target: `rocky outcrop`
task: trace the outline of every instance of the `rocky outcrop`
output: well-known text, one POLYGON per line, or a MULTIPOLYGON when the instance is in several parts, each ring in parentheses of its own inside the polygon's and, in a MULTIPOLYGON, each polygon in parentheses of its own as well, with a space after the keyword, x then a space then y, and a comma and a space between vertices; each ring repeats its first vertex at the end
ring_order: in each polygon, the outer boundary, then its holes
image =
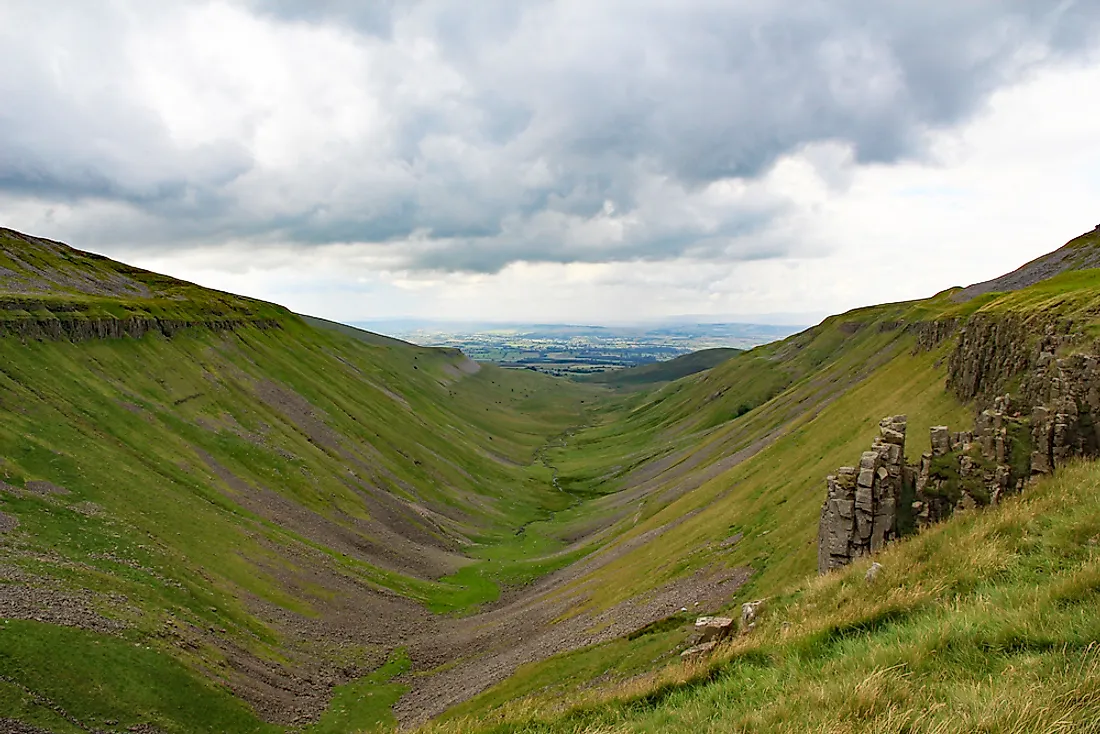
POLYGON ((1027 322, 1021 317, 1005 315, 986 315, 978 314, 970 318, 960 330, 957 344, 949 360, 947 386, 961 399, 965 401, 1001 393, 1012 379, 1028 371, 1035 362, 1034 334, 1054 327, 1027 322))
POLYGON ((981 395, 983 385, 1017 376, 1019 396, 1003 395, 992 399, 992 407, 979 413, 972 431, 953 431, 944 425, 930 428, 930 451, 921 456, 919 463, 913 467, 904 463, 905 417, 884 418, 872 451, 863 454, 859 468, 844 467, 827 479, 828 495, 821 512, 819 531, 819 573, 824 573, 875 551, 903 532, 943 520, 955 512, 997 503, 1007 493, 1019 491, 1034 476, 1049 475, 1074 457, 1100 457, 1100 356, 1085 352, 1057 358, 1055 351, 1073 341, 1051 328, 1033 345, 1039 353, 1025 358, 1026 345, 1009 345, 1015 326, 980 330, 990 340, 982 347, 961 347, 953 364, 967 367, 955 375, 953 385, 965 394, 981 395), (997 353, 1008 361, 994 365, 997 353))
POLYGON ((96 339, 107 339, 128 337, 140 338, 151 332, 169 337, 186 329, 201 328, 216 331, 233 331, 248 327, 263 329, 281 328, 279 321, 272 319, 223 319, 219 318, 186 320, 149 317, 103 318, 87 318, 65 319, 44 317, 14 320, 0 320, 0 337, 9 336, 27 339, 85 341, 96 339))
POLYGON ((952 432, 945 426, 931 428, 931 451, 922 456, 916 474, 912 507, 915 525, 926 525, 946 518, 956 511, 997 503, 1005 492, 1019 490, 1031 473, 1027 457, 1028 436, 1026 422, 1013 412, 1011 397, 1003 396, 996 400, 995 407, 980 414, 972 431, 952 432))
POLYGON ((897 534, 897 507, 901 499, 905 472, 905 443, 907 420, 905 416, 893 416, 880 422, 880 436, 876 438, 870 451, 863 453, 858 467, 843 467, 827 478, 828 496, 822 508, 819 529, 819 572, 823 573, 849 563, 854 559, 879 550, 897 534))
POLYGON ((937 347, 949 338, 954 335, 959 326, 958 319, 942 319, 933 321, 919 322, 912 325, 907 329, 916 336, 916 352, 929 351, 937 347))

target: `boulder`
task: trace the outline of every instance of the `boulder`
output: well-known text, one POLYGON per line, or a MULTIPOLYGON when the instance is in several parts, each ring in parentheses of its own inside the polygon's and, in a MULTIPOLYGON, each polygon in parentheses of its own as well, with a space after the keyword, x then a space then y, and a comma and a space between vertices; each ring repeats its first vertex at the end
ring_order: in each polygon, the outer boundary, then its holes
POLYGON ((681 658, 686 661, 700 659, 710 655, 718 645, 718 641, 711 641, 693 646, 685 650, 681 654, 681 658))
POLYGON ((695 640, 696 644, 711 642, 719 642, 728 637, 733 631, 735 627, 735 620, 731 618, 706 616, 698 618, 695 623, 695 640))
POLYGON ((743 631, 747 631, 753 628, 758 615, 765 604, 765 600, 758 600, 742 604, 741 625, 743 631))

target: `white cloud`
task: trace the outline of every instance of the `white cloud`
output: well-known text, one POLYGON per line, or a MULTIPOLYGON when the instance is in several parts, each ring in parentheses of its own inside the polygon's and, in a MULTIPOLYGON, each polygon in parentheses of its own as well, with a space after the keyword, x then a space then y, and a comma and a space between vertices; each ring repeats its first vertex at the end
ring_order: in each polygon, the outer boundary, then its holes
POLYGON ((826 312, 880 301, 914 297, 999 274, 1095 225, 1100 135, 1096 130, 1100 66, 1086 55, 1100 25, 1100 11, 1086 3, 904 3, 873 5, 845 1, 808 10, 794 2, 555 2, 479 4, 462 9, 431 1, 363 7, 356 3, 251 2, 66 4, 67 11, 18 0, 0 7, 0 94, 9 102, 0 111, 0 218, 4 224, 319 315, 352 320, 402 315, 589 321, 682 313, 826 312))

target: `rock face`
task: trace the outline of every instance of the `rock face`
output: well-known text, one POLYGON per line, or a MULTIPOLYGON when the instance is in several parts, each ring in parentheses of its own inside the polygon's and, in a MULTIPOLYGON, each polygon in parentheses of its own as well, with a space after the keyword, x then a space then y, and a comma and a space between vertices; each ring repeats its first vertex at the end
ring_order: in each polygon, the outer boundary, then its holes
POLYGON ((858 468, 844 467, 827 479, 828 494, 820 515, 818 568, 821 574, 874 552, 902 532, 943 520, 954 512, 997 503, 1004 494, 1020 490, 1032 477, 1051 474, 1073 457, 1100 457, 1100 342, 1090 342, 1085 333, 1066 323, 1026 322, 1017 317, 978 315, 961 325, 956 322, 923 326, 924 339, 929 345, 956 331, 959 339, 949 362, 948 386, 960 399, 990 406, 978 414, 972 430, 959 432, 942 425, 930 428, 931 451, 923 455, 916 467, 904 464, 905 419, 901 416, 884 419, 872 450, 862 455, 858 468), (1013 387, 1013 395, 991 395, 993 390, 1013 387))
POLYGON ((96 339, 140 338, 151 332, 169 337, 185 329, 202 328, 217 331, 233 331, 247 327, 263 329, 282 328, 278 320, 264 319, 228 319, 190 320, 164 319, 148 317, 63 319, 41 318, 12 321, 0 320, 0 337, 11 336, 28 339, 84 341, 96 339))
POLYGON ((1004 492, 1020 489, 1030 473, 1027 467, 1011 465, 1012 455, 1026 450, 1015 445, 1026 438, 1026 423, 1011 415, 1012 401, 1008 395, 996 399, 994 409, 984 411, 979 415, 973 431, 951 432, 947 427, 939 426, 931 428, 931 451, 922 456, 917 470, 912 507, 915 523, 922 526, 945 519, 955 511, 997 503, 1004 492))
POLYGON ((906 416, 893 416, 880 422, 880 436, 876 438, 870 451, 863 453, 858 468, 843 467, 827 478, 828 496, 822 508, 819 529, 819 573, 849 564, 854 559, 879 550, 897 535, 897 508, 902 495, 905 473, 904 452, 907 424, 906 416))

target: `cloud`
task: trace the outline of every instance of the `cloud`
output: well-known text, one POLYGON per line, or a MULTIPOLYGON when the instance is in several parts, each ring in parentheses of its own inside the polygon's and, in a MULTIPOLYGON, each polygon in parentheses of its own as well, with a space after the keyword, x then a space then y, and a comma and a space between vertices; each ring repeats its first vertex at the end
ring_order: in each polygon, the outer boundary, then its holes
POLYGON ((496 273, 513 263, 657 262, 679 258, 732 262, 796 256, 807 247, 797 229, 799 200, 776 176, 777 165, 808 150, 835 152, 817 161, 820 181, 843 188, 853 168, 926 159, 931 132, 961 125, 982 109, 992 94, 1042 67, 1082 57, 1095 45, 1100 24, 1098 3, 989 0, 807 3, 798 1, 638 0, 449 3, 253 0, 230 3, 69 3, 63 13, 48 4, 17 0, 0 7, 0 35, 7 71, 0 78, 0 214, 51 223, 49 234, 89 246, 203 247, 228 242, 313 247, 356 243, 401 268, 496 273))

